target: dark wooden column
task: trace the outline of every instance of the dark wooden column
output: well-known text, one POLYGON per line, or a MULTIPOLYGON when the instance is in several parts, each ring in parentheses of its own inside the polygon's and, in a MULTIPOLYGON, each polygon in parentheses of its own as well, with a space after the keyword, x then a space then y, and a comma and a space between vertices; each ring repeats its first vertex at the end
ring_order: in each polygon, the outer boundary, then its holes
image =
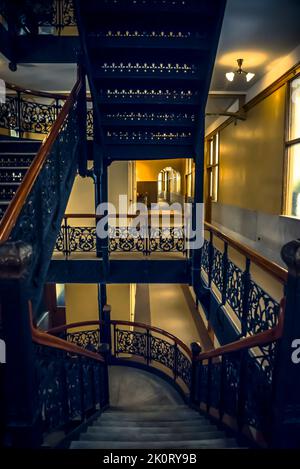
POLYGON ((38 400, 35 376, 34 355, 31 334, 31 329, 26 281, 26 271, 31 262, 32 250, 30 246, 20 242, 6 242, 0 246, 0 284, 2 324, 3 336, 6 347, 6 358, 4 387, 3 391, 5 404, 5 441, 7 445, 30 448, 39 446, 41 442, 41 433, 38 422, 38 400))

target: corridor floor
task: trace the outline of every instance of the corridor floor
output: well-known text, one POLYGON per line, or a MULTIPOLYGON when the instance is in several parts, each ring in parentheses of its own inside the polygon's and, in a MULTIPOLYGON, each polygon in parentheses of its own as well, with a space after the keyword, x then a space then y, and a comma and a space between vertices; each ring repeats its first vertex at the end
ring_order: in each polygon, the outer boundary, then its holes
POLYGON ((165 330, 173 334, 184 342, 188 346, 194 341, 200 341, 204 350, 212 348, 212 344, 202 321, 199 313, 196 309, 191 294, 187 285, 170 284, 153 284, 149 285, 137 285, 135 312, 135 321, 145 323, 165 330))

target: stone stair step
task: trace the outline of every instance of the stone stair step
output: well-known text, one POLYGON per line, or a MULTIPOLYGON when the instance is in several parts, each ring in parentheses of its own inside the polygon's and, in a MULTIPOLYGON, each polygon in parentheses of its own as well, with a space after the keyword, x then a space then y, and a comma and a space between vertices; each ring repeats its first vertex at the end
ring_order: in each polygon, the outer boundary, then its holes
POLYGON ((198 440, 176 441, 159 441, 153 442, 115 441, 73 441, 70 446, 71 449, 200 449, 209 448, 213 449, 224 448, 233 448, 237 447, 235 440, 230 438, 221 438, 219 439, 198 440))
POLYGON ((155 433, 148 432, 144 433, 139 430, 132 431, 130 428, 124 432, 120 429, 114 431, 108 430, 100 432, 92 432, 88 431, 80 435, 80 441, 119 441, 121 442, 130 440, 131 441, 145 441, 149 442, 162 441, 179 441, 202 440, 225 438, 225 433, 217 430, 213 431, 197 432, 176 432, 160 433, 159 431, 155 433))
MULTIPOLYGON (((142 434, 153 434, 158 433, 162 434, 171 433, 178 433, 179 429, 181 434, 186 433, 196 432, 200 433, 205 432, 210 432, 216 430, 216 426, 209 424, 190 425, 182 423, 178 425, 168 426, 149 426, 133 425, 125 427, 127 432, 138 432, 142 434)), ((87 431, 90 433, 101 434, 109 432, 114 432, 119 433, 124 431, 124 427, 116 423, 116 425, 105 425, 89 426, 87 431), (119 429, 122 428, 122 430, 119 429)))
POLYGON ((103 413, 101 417, 102 421, 114 420, 133 421, 143 421, 147 419, 149 421, 169 421, 196 420, 203 420, 204 418, 196 413, 192 411, 181 411, 177 412, 175 411, 173 412, 137 412, 119 412, 103 413))
POLYGON ((185 421, 148 421, 150 420, 144 421, 135 421, 126 420, 128 421, 115 420, 102 420, 102 423, 99 419, 93 422, 93 426, 98 427, 106 427, 110 426, 125 427, 134 427, 134 423, 136 427, 168 427, 166 428, 174 427, 180 429, 184 427, 198 427, 202 425, 206 425, 210 422, 204 419, 200 419, 185 421))
POLYGON ((176 404, 172 405, 147 405, 140 408, 127 406, 109 406, 111 407, 104 412, 106 413, 117 412, 132 412, 136 413, 138 412, 142 412, 165 411, 182 410, 186 411, 190 410, 192 412, 196 412, 191 409, 187 408, 188 407, 184 404, 180 405, 181 404, 176 404))

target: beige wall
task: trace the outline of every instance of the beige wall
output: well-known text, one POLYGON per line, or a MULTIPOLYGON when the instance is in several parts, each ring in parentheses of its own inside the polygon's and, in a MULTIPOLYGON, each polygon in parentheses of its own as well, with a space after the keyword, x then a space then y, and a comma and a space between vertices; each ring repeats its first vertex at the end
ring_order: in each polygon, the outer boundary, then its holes
POLYGON ((95 213, 95 204, 94 183, 91 177, 86 177, 84 178, 78 175, 77 175, 75 179, 74 183, 68 203, 66 210, 66 214, 76 213, 87 214, 91 214, 95 213))
POLYGON ((130 170, 128 162, 121 162, 117 161, 119 162, 114 162, 109 166, 108 171, 108 201, 114 204, 119 213, 119 195, 128 195, 129 190, 129 186, 130 170))
POLYGON ((283 86, 250 110, 245 121, 238 121, 237 125, 231 124, 220 132, 220 163, 219 186, 219 203, 274 214, 280 214, 282 206, 282 197, 284 150, 285 110, 286 86, 283 86))
POLYGON ((66 321, 67 324, 72 323, 99 319, 98 300, 98 288, 97 284, 66 284, 65 287, 66 321))
POLYGON ((123 284, 113 285, 109 284, 111 285, 107 285, 107 302, 111 307, 111 318, 114 319, 124 320, 128 321, 132 320, 131 315, 132 310, 133 306, 132 301, 133 303, 131 284, 123 284))
MULTIPOLYGON (((65 291, 66 319, 67 324, 70 323, 86 321, 99 319, 98 298, 98 284, 65 284, 65 291)), ((121 284, 117 285, 107 285, 107 302, 111 307, 111 318, 130 321, 134 320, 135 293, 136 289, 134 284, 121 284)))

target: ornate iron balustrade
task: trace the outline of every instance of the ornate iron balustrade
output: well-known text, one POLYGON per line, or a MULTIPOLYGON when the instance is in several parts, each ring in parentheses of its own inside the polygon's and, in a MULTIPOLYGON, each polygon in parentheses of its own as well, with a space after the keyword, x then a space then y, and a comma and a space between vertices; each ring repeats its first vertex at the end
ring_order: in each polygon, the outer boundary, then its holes
MULTIPOLYGON (((139 228, 124 226, 109 226, 108 229, 109 242, 108 247, 110 253, 119 252, 139 252, 145 255, 151 255, 151 253, 160 252, 168 253, 173 252, 186 254, 184 230, 184 226, 176 227, 160 227, 142 226, 139 228)), ((74 253, 80 253, 97 252, 97 239, 96 228, 93 226, 72 226, 68 223, 70 218, 77 219, 81 218, 94 220, 100 217, 90 215, 73 214, 64 216, 64 221, 62 225, 56 241, 55 251, 63 253, 66 257, 70 257, 74 253)))
POLYGON ((82 131, 80 120, 79 109, 83 93, 82 80, 79 79, 72 90, 52 128, 39 150, 1 221, 1 241, 17 242, 21 241, 32 248, 33 253, 30 266, 28 270, 27 285, 30 290, 30 297, 35 307, 40 298, 43 282, 45 278, 63 215, 76 173, 81 153, 82 131))
POLYGON ((76 21, 73 0, 50 0, 33 2, 29 0, 17 4, 11 5, 11 0, 2 0, 0 4, 0 13, 5 20, 9 23, 13 14, 13 23, 18 34, 39 34, 39 27, 53 27, 59 35, 65 27, 76 26, 76 21))
POLYGON ((69 353, 65 351, 45 346, 34 344, 35 364, 36 375, 38 394, 38 412, 42 426, 43 433, 48 433, 76 422, 84 421, 86 417, 100 410, 108 405, 109 399, 108 394, 107 365, 84 356, 69 353))
MULTIPOLYGON (((31 137, 31 135, 45 135, 49 133, 68 95, 43 92, 31 90, 26 90, 11 84, 6 84, 8 92, 5 103, 0 106, 0 127, 14 132, 20 137, 31 137)), ((86 130, 87 139, 93 139, 93 113, 92 102, 87 98, 88 103, 87 116, 87 132, 86 130)))
POLYGON ((129 330, 121 327, 123 321, 112 321, 113 327, 113 353, 116 358, 120 358, 125 355, 131 355, 139 357, 149 366, 155 362, 170 370, 174 380, 181 379, 189 390, 191 382, 191 362, 190 357, 184 348, 184 352, 176 339, 167 340, 158 335, 164 336, 164 334, 158 333, 153 329, 133 323, 132 324, 133 329, 129 330))
POLYGON ((271 442, 274 418, 274 393, 276 382, 276 357, 278 353, 279 340, 283 332, 284 301, 282 301, 278 324, 273 328, 219 348, 210 352, 201 353, 201 348, 197 343, 192 344, 193 356, 193 379, 191 397, 195 405, 199 405, 209 413, 212 410, 222 423, 225 415, 235 421, 240 433, 246 427, 253 429, 260 435, 260 440, 268 444, 271 442))
POLYGON ((191 352, 188 347, 172 334, 158 328, 139 323, 126 321, 110 320, 110 307, 106 305, 104 315, 104 321, 91 321, 71 324, 49 330, 48 332, 64 338, 68 341, 89 351, 98 352, 100 348, 101 343, 109 343, 111 355, 110 364, 117 364, 122 360, 128 360, 138 365, 152 367, 172 378, 185 393, 188 394, 191 386, 191 352), (93 329, 85 329, 91 325, 93 329))
POLYGON ((231 245, 229 240, 223 240, 223 251, 219 250, 214 244, 214 240, 213 231, 210 231, 210 239, 204 241, 201 258, 201 276, 202 280, 209 289, 216 288, 220 296, 221 302, 221 306, 228 308, 234 313, 240 325, 240 330, 242 337, 251 334, 255 334, 273 327, 277 324, 280 306, 278 302, 273 298, 260 286, 251 278, 251 261, 256 265, 258 263, 251 259, 244 254, 245 262, 245 270, 243 270, 234 263, 230 258, 228 253, 228 249, 231 245))

